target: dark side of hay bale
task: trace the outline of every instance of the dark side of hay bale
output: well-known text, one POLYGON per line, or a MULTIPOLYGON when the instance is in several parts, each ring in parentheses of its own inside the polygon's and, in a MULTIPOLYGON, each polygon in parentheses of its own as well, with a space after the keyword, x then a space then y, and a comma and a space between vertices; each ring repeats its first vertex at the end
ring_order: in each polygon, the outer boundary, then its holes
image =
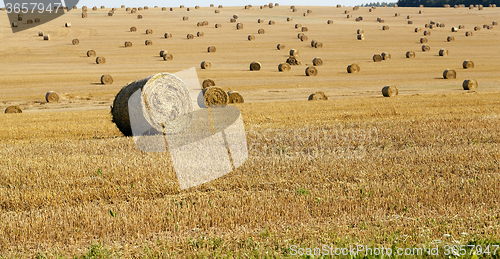
POLYGON ((375 54, 373 57, 373 61, 376 62, 381 62, 383 59, 382 55, 378 54, 375 54))
POLYGON ((113 84, 114 80, 112 76, 110 74, 106 74, 101 76, 101 84, 106 85, 108 85, 113 84))
POLYGON ((333 24, 334 23, 333 20, 327 20, 327 24, 333 24))
POLYGON ((201 62, 201 68, 204 69, 210 69, 212 67, 212 63, 209 61, 205 61, 201 62))
POLYGON ((280 44, 277 45, 277 49, 280 50, 285 49, 285 45, 280 43, 280 44))
POLYGON ((382 93, 384 97, 393 97, 398 95, 398 90, 396 86, 392 85, 390 86, 386 86, 382 88, 382 93))
POLYGON ((287 21, 290 22, 288 21, 293 21, 293 18, 291 17, 287 17, 287 21))
POLYGON ((239 93, 235 91, 230 91, 228 92, 227 92, 229 99, 229 103, 244 103, 244 99, 242 95, 239 93))
POLYGON ((250 70, 253 71, 259 71, 261 68, 261 63, 255 61, 251 63, 250 66, 250 70))
POLYGON ((360 71, 360 66, 358 64, 354 63, 350 65, 347 68, 347 72, 350 73, 356 73, 360 71))
POLYGON ((452 69, 448 69, 443 72, 443 78, 446 79, 456 79, 456 71, 452 69))
POLYGON ((465 60, 463 63, 463 68, 466 69, 474 68, 474 62, 469 60, 465 60))
POLYGON ((316 76, 318 72, 316 68, 313 66, 311 67, 307 67, 305 71, 306 76, 316 76))
POLYGON ((415 52, 411 51, 407 51, 406 53, 406 57, 409 58, 414 58, 415 56, 415 52))
POLYGON ((45 98, 46 102, 50 103, 59 102, 59 96, 56 92, 52 91, 50 91, 46 93, 45 98))
POLYGON ((478 82, 476 80, 472 79, 468 79, 463 82, 463 89, 466 90, 476 90, 478 86, 478 82))
POLYGON ((214 46, 210 46, 207 48, 207 52, 212 52, 210 53, 216 52, 216 47, 214 46))
POLYGON ((220 24, 215 24, 215 28, 221 28, 223 26, 220 24))
POLYGON ((328 98, 325 93, 321 91, 318 91, 314 93, 309 96, 308 99, 309 101, 324 100, 328 100, 328 98))
POLYGON ((209 87, 214 86, 216 85, 214 80, 212 79, 205 79, 202 83, 202 89, 205 89, 209 87))
POLYGON ((72 42, 73 45, 78 45, 80 43, 79 40, 80 39, 73 39, 72 42))
POLYGON ((323 63, 322 59, 317 57, 318 58, 314 58, 312 62, 314 66, 322 66, 323 64, 323 63))
POLYGON ((106 61, 107 60, 103 57, 97 57, 96 60, 96 64, 104 64, 106 61))
POLYGON ((430 51, 430 46, 428 45, 423 45, 421 48, 423 52, 427 52, 430 51))
POLYGON ((450 52, 446 49, 441 49, 439 52, 439 56, 447 56, 449 53, 450 52))
POLYGON ((5 113, 7 114, 18 113, 22 113, 22 109, 18 106, 10 106, 6 108, 5 113))
POLYGON ((278 70, 281 72, 289 71, 291 68, 290 64, 286 63, 280 63, 278 66, 278 70))

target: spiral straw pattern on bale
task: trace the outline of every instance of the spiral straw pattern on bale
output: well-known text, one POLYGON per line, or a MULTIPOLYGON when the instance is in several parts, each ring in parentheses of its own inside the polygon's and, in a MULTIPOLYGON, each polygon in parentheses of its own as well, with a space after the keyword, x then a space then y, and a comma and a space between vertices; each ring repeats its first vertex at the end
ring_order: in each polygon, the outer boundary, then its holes
POLYGON ((228 104, 229 100, 229 97, 227 93, 221 88, 214 86, 213 86, 203 89, 203 94, 206 106, 220 105, 224 105, 228 104))
POLYGON ((382 88, 382 93, 384 97, 392 97, 398 95, 398 90, 396 86, 390 85, 392 86, 386 86, 382 88))
POLYGON ((464 90, 476 90, 478 86, 478 82, 476 80, 472 79, 468 79, 463 82, 463 86, 462 84, 464 90))
POLYGON ((347 72, 350 73, 356 73, 360 71, 360 66, 358 64, 354 63, 350 65, 347 68, 347 72))
POLYGON ((421 48, 423 52, 427 52, 430 51, 430 46, 426 45, 423 45, 421 48))
POLYGON ((102 75, 100 80, 102 84, 107 85, 113 84, 114 80, 112 76, 109 74, 104 74, 106 75, 102 75))
POLYGON ((52 91, 50 91, 46 93, 45 98, 46 102, 52 103, 53 102, 58 102, 59 100, 59 96, 56 92, 52 91))
POLYGON ((250 35, 247 37, 249 41, 251 41, 255 39, 255 36, 254 35, 250 35))
POLYGON ((258 30, 258 34, 264 34, 265 32, 265 30, 261 28, 258 30))
POLYGON ((308 99, 309 101, 320 100, 328 100, 328 98, 325 93, 321 91, 318 91, 314 93, 309 96, 308 99))
POLYGON ((244 99, 242 95, 239 93, 235 91, 230 91, 227 93, 229 98, 229 103, 244 103, 244 99))
POLYGON ((448 69, 443 72, 443 78, 446 79, 456 79, 456 71, 451 69, 448 69))

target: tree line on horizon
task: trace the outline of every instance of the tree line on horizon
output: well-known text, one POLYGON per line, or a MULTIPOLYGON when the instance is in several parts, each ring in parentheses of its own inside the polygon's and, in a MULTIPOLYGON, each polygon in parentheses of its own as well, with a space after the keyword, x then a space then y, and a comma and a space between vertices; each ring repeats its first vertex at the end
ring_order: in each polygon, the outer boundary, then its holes
POLYGON ((452 7, 456 5, 464 4, 468 7, 470 5, 484 5, 482 6, 487 7, 491 4, 493 4, 500 5, 500 0, 398 0, 397 4, 401 7, 420 7, 418 6, 422 5, 425 7, 442 7, 447 4, 451 6, 452 7))

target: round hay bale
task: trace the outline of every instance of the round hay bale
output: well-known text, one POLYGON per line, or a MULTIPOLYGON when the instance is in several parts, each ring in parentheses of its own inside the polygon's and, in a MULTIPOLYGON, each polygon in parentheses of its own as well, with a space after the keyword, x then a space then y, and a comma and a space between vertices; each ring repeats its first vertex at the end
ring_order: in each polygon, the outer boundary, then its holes
POLYGON ((139 19, 142 19, 144 17, 141 15, 137 15, 138 20, 139 19))
POLYGON ((114 15, 114 13, 112 12, 108 12, 108 16, 110 16, 110 17, 114 15))
POLYGON ((203 94, 206 106, 210 106, 219 105, 224 105, 228 104, 229 100, 229 97, 227 93, 221 88, 214 86, 212 86, 205 89, 203 89, 203 94))
POLYGON ((478 86, 478 82, 476 80, 472 79, 468 79, 463 82, 463 89, 466 90, 476 90, 478 86))
POLYGON ((159 52, 159 56, 161 57, 165 56, 163 55, 169 53, 169 51, 167 50, 162 50, 159 52))
POLYGON ((218 5, 218 8, 223 8, 223 6, 222 5, 218 5))
POLYGON ((96 64, 105 64, 106 60, 104 57, 97 57, 96 60, 96 64))
POLYGON ((399 13, 395 13, 395 17, 399 17, 401 15, 399 13))
POLYGON ((347 14, 351 12, 349 10, 345 10, 344 13, 345 14, 347 14))
POLYGON ((191 8, 189 7, 185 10, 190 11, 191 11, 191 8))
POLYGON ((255 61, 251 63, 250 66, 250 70, 253 71, 259 71, 261 68, 261 64, 258 62, 255 61))
POLYGON ((489 25, 485 24, 484 23, 483 28, 487 28, 487 26, 489 25))
POLYGON ((448 69, 443 72, 443 78, 446 79, 456 79, 456 71, 451 69, 448 69))
POLYGON ((409 24, 413 24, 413 21, 412 20, 408 20, 407 24, 408 23, 409 24))
POLYGON ((393 97, 398 95, 398 90, 396 86, 392 85, 390 86, 386 86, 382 88, 382 93, 384 97, 393 97))
POLYGON ((315 42, 314 47, 317 48, 322 48, 323 46, 324 45, 320 42, 315 42))
POLYGON ((197 32, 197 37, 203 37, 204 36, 204 32, 197 32))
POLYGON ((164 61, 169 61, 173 60, 173 55, 169 53, 164 53, 163 58, 164 61))
POLYGON ((253 35, 248 35, 248 37, 247 37, 249 41, 255 40, 255 36, 253 35))
POLYGON ((189 19, 189 17, 185 16, 184 15, 182 19, 184 20, 182 21, 188 21, 189 19))
POLYGON ((181 9, 185 7, 184 5, 180 5, 179 8, 181 8, 181 9))
POLYGON ((376 62, 381 62, 383 59, 382 55, 378 54, 375 54, 373 57, 373 61, 376 62))
POLYGON ((214 7, 214 4, 210 4, 210 7, 214 7))
POLYGON ((32 19, 28 19, 27 22, 27 24, 33 24, 33 20, 32 19))
POLYGON ((172 7, 168 10, 173 11, 176 9, 172 7))
POLYGON ((363 34, 364 32, 364 30, 362 29, 357 29, 357 34, 363 34))
POLYGON ((455 27, 452 27, 451 30, 451 32, 458 32, 459 28, 455 27))
POLYGON ((381 23, 385 23, 385 21, 386 20, 382 19, 378 22, 381 23))
POLYGON ((317 57, 318 58, 314 58, 312 62, 314 66, 322 66, 323 64, 323 63, 322 59, 317 57))
POLYGON ((208 53, 213 52, 211 53, 216 52, 216 47, 214 46, 210 46, 207 48, 207 52, 210 52, 208 53))
POLYGON ((347 72, 350 73, 356 73, 360 71, 360 66, 358 64, 354 63, 350 65, 347 68, 347 72))
POLYGON ((473 30, 477 31, 481 30, 481 27, 477 26, 473 28, 475 29, 473 30))
POLYGON ((382 27, 382 30, 389 30, 389 26, 385 25, 382 27))
POLYGON ((14 28, 18 27, 18 23, 15 23, 15 22, 10 25, 14 28))
POLYGON ((203 22, 198 22, 197 25, 198 27, 203 26, 204 26, 203 22))
POLYGON ((82 6, 82 11, 85 11, 85 13, 88 9, 88 7, 86 6, 82 6))
POLYGON ((167 8, 166 7, 162 7, 162 11, 167 11, 167 8))
POLYGON ((365 39, 364 34, 358 34, 357 37, 358 40, 364 40, 365 39))
POLYGON ((137 28, 135 27, 131 27, 130 30, 130 32, 136 32, 137 30, 137 28))
POLYGON ((428 30, 424 31, 423 35, 426 36, 430 36, 431 35, 431 31, 426 31, 428 30))
POLYGON ((44 35, 44 38, 42 38, 46 41, 49 41, 50 39, 50 35, 44 35))
POLYGON ((212 67, 212 63, 209 61, 205 61, 201 62, 201 68, 204 69, 210 69, 212 67))
POLYGON ((448 42, 451 42, 455 40, 456 39, 452 36, 448 36, 447 39, 448 42))
POLYGON ((164 38, 168 38, 166 39, 171 38, 172 38, 172 34, 167 32, 167 33, 164 34, 164 38))
POLYGON ((313 46, 314 48, 314 44, 318 41, 315 40, 312 40, 310 44, 312 48, 313 46))
POLYGON ((56 92, 52 91, 50 91, 46 93, 45 98, 46 102, 51 103, 60 101, 59 100, 59 96, 56 92))
POLYGON ((308 28, 306 27, 302 27, 301 30, 303 32, 308 32, 308 28))
POLYGON ((6 108, 5 112, 6 114, 17 113, 22 113, 22 109, 18 106, 10 106, 6 108))
POLYGON ((145 33, 148 34, 153 34, 153 30, 151 29, 147 29, 145 33))
POLYGON ((466 35, 468 37, 473 35, 472 31, 468 31, 465 33, 465 37, 466 35))
POLYGON ((113 84, 114 80, 112 76, 108 74, 106 74, 101 76, 101 83, 105 85, 108 85, 113 84))
POLYGON ((411 51, 407 51, 406 53, 406 57, 409 58, 415 58, 415 52, 411 51))
POLYGON ((291 10, 293 11, 291 12, 297 12, 298 11, 297 8, 295 8, 291 10))
POLYGON ((407 15, 407 19, 411 19, 412 17, 412 15, 407 15))
POLYGON ((265 21, 262 19, 258 19, 258 23, 263 23, 265 21))
POLYGON ((301 36, 300 40, 303 41, 307 41, 308 39, 309 38, 305 35, 301 36))
POLYGON ((300 24, 295 24, 295 27, 296 29, 302 27, 302 25, 300 24))
POLYGON ((271 20, 267 23, 270 25, 275 25, 275 21, 271 20))
POLYGON ((65 27, 69 28, 70 26, 71 28, 71 23, 65 23, 65 27))
POLYGON ((39 31, 38 34, 38 36, 44 36, 44 32, 43 31, 39 31))
POLYGON ((258 34, 264 34, 265 32, 266 31, 262 28, 261 27, 258 31, 258 34))
POLYGON ((333 24, 334 23, 333 20, 329 20, 328 19, 327 24, 333 24))
POLYGON ((204 21, 202 22, 204 26, 208 26, 209 24, 209 22, 208 21, 204 21))
POLYGON ((79 39, 73 39, 72 42, 73 45, 78 45, 79 43, 79 39))
POLYGON ((202 89, 205 89, 209 87, 214 86, 216 85, 214 80, 210 79, 205 79, 202 83, 202 89))
POLYGON ((316 76, 317 74, 317 69, 314 67, 307 67, 305 71, 306 76, 316 76))
POLYGON ((278 70, 281 72, 289 71, 291 68, 291 66, 287 63, 280 63, 278 66, 278 70))
POLYGON ((91 9, 94 11, 98 10, 97 9, 97 7, 95 6, 91 9))
POLYGON ((459 25, 458 29, 464 29, 465 27, 465 25, 459 25))
POLYGON ((223 26, 220 24, 215 24, 215 28, 221 28, 223 26))
POLYGON ((299 53, 299 51, 295 49, 291 49, 289 52, 289 55, 293 57, 297 57, 299 53))
POLYGON ((423 45, 421 48, 423 52, 427 52, 430 51, 430 46, 426 45, 423 45))
POLYGON ((494 21, 493 20, 492 25, 498 25, 498 22, 494 21))
POLYGON ((194 35, 192 34, 187 34, 186 38, 187 36, 187 39, 194 39, 194 35))
POLYGON ((289 22, 294 20, 293 19, 292 17, 287 17, 287 21, 289 22))
POLYGON ((309 101, 322 100, 328 100, 328 98, 325 93, 321 91, 318 91, 314 93, 309 96, 308 99, 309 101))
POLYGON ((298 37, 300 39, 303 35, 304 37, 304 33, 298 33, 297 35, 297 39, 298 37))
POLYGON ((447 56, 449 53, 450 52, 446 49, 441 49, 439 52, 439 56, 447 56))
POLYGON ((230 21, 231 23, 235 23, 237 20, 238 19, 231 18, 230 21))
POLYGON ((285 45, 280 43, 280 44, 277 45, 277 49, 280 50, 285 49, 285 45))
POLYGON ((96 52, 93 50, 88 50, 87 53, 87 57, 95 57, 96 56, 96 52))
POLYGON ((429 40, 425 37, 421 37, 423 38, 420 38, 420 43, 427 43, 428 41, 429 40))
POLYGON ((230 91, 227 93, 229 98, 229 103, 244 103, 244 99, 242 95, 235 91, 230 91))
POLYGON ((236 28, 238 30, 243 29, 243 24, 241 23, 237 23, 236 28))
POLYGON ((154 44, 153 43, 151 40, 146 40, 145 43, 146 46, 150 46, 154 44))
POLYGON ((474 62, 469 60, 465 60, 463 63, 463 68, 466 69, 474 68, 474 62))
POLYGON ((421 28, 415 28, 414 31, 416 32, 420 32, 421 30, 421 28))
POLYGON ((214 12, 216 13, 220 13, 220 10, 216 9, 214 12))
POLYGON ((40 19, 39 18, 35 18, 34 21, 36 23, 40 23, 40 19))
POLYGON ((388 60, 392 58, 391 54, 387 53, 388 52, 383 52, 381 55, 383 59, 384 60, 388 60))

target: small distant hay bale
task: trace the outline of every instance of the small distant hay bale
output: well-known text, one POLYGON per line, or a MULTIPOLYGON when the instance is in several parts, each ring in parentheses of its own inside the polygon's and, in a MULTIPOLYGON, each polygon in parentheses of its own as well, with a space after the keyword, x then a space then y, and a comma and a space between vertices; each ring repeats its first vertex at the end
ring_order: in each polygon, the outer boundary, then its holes
POLYGON ((142 19, 144 17, 141 15, 137 15, 138 20, 139 19, 142 19))
POLYGON ((318 72, 316 68, 313 66, 311 67, 307 67, 305 71, 306 76, 316 76, 318 72))
POLYGON ((11 25, 13 28, 17 28, 18 27, 18 23, 14 23, 16 22, 12 23, 11 25))
POLYGON ((299 40, 303 35, 304 37, 304 33, 299 33, 298 32, 297 37, 299 40))
POLYGON ((323 64, 323 62, 321 58, 315 57, 317 58, 314 58, 312 62, 314 66, 322 66, 323 64))
POLYGON ((235 19, 238 19, 240 17, 236 14, 235 13, 232 17, 235 19))
POLYGON ((395 13, 395 17, 399 17, 401 15, 399 13, 395 13))
POLYGON ((301 36, 300 40, 303 41, 307 41, 308 39, 309 38, 305 35, 301 36))
POLYGON ((465 60, 463 63, 463 68, 465 69, 469 69, 474 68, 474 62, 469 60, 465 60))
POLYGON ((238 30, 244 29, 243 28, 243 24, 241 23, 237 23, 236 28, 238 30))
POLYGON ((27 22, 27 24, 33 24, 33 20, 32 19, 28 19, 27 22))
POLYGON ((187 36, 187 39, 194 39, 194 35, 192 34, 187 34, 186 38, 187 36))
POLYGON ((489 30, 495 28, 491 25, 488 25, 487 28, 489 30))
POLYGON ((221 28, 223 26, 220 24, 215 24, 215 28, 221 28))
POLYGON ((333 24, 334 23, 333 20, 329 20, 328 19, 327 24, 333 24))
POLYGON ((315 40, 312 40, 310 44, 312 48, 313 46, 314 48, 314 44, 318 41, 315 40))
POLYGON ((173 60, 173 55, 169 53, 164 53, 163 58, 164 61, 169 61, 173 60))
POLYGON ((493 20, 492 25, 498 25, 498 22, 494 21, 493 20))
POLYGON ((255 61, 251 63, 250 66, 250 70, 253 71, 259 71, 261 68, 261 63, 255 61))
POLYGON ((185 7, 184 5, 180 5, 179 8, 181 8, 181 9, 185 7))
POLYGON ((383 59, 384 60, 388 60, 392 58, 391 54, 390 54, 387 52, 383 52, 381 55, 383 59))
POLYGON ((347 72, 350 73, 356 73, 360 71, 360 66, 358 64, 354 63, 352 64, 350 64, 347 68, 347 72))
POLYGON ((489 25, 485 24, 484 23, 483 28, 487 28, 487 26, 489 25))
POLYGON ((451 42, 455 40, 456 39, 452 36, 448 36, 447 39, 448 42, 451 42))
POLYGON ((137 12, 137 8, 132 8, 130 12, 131 13, 136 13, 137 12))
POLYGON ((286 63, 280 63, 278 66, 278 70, 281 72, 285 72, 290 70, 291 68, 290 64, 286 63))
POLYGON ((6 108, 5 113, 7 114, 18 113, 22 113, 22 109, 18 106, 10 106, 6 108))
POLYGON ((303 16, 307 16, 309 14, 307 13, 303 13, 303 16))
POLYGON ((214 7, 214 4, 210 4, 210 7, 214 7))
POLYGON ((198 32, 197 33, 197 37, 203 37, 204 36, 204 32, 200 32, 202 31, 198 32))
POLYGON ((262 28, 261 27, 258 31, 258 34, 264 34, 265 32, 266 31, 262 28))
POLYGON ((425 37, 421 37, 423 38, 420 38, 420 43, 427 43, 428 41, 429 40, 425 37))
POLYGON ((407 19, 411 19, 412 17, 412 15, 407 15, 407 19))
POLYGON ((171 38, 172 38, 172 34, 168 32, 164 34, 164 38, 168 38, 166 39, 171 38))
POLYGON ((289 52, 289 55, 293 57, 297 57, 299 55, 299 51, 295 49, 291 49, 289 52))
POLYGON ((314 93, 309 96, 308 99, 309 101, 324 100, 328 100, 328 98, 325 93, 321 91, 318 91, 314 93))
POLYGON ((93 50, 88 50, 86 54, 87 54, 87 57, 95 57, 96 56, 96 52, 93 50))
POLYGON ((419 14, 422 14, 424 12, 421 10, 419 10, 419 14))
POLYGON ((476 90, 478 86, 478 82, 476 80, 472 79, 468 79, 463 82, 463 89, 466 90, 476 90))
POLYGON ((166 7, 162 7, 162 11, 167 11, 167 8, 166 7))
POLYGON ((201 68, 204 69, 210 69, 212 67, 212 63, 209 61, 205 61, 201 62, 201 68))
POLYGON ((398 95, 398 90, 396 86, 392 85, 388 86, 386 86, 382 88, 382 93, 384 97, 393 97, 398 95))
POLYGON ((448 69, 443 72, 443 78, 446 79, 456 79, 456 71, 452 69, 448 69))
POLYGON ((271 20, 267 23, 270 25, 275 25, 275 21, 271 20))
POLYGON ((168 10, 173 11, 176 9, 172 7, 168 10))
POLYGON ((105 6, 102 6, 99 8, 104 9, 105 9, 105 6))
POLYGON ((418 27, 413 30, 416 32, 416 33, 421 31, 421 28, 418 27))
POLYGON ((96 64, 105 64, 106 60, 105 57, 97 57, 96 60, 96 64))
POLYGON ((258 19, 257 23, 258 22, 259 23, 263 23, 265 21, 262 19, 258 19))
POLYGON ((466 35, 468 37, 473 35, 472 31, 468 31, 465 33, 465 37, 466 35))
POLYGON ((389 30, 389 26, 385 25, 382 27, 382 30, 389 30))
POLYGON ((426 31, 428 30, 424 31, 423 35, 426 36, 430 36, 431 35, 431 31, 426 31))
POLYGON ((277 49, 280 50, 285 49, 285 45, 280 43, 280 44, 277 45, 277 49))
POLYGON ((189 17, 187 16, 183 16, 182 20, 183 18, 183 21, 188 21, 189 19, 189 17))
POLYGON ((317 48, 322 48, 323 46, 324 45, 320 42, 315 42, 314 47, 317 48))
POLYGON ((446 56, 450 53, 449 52, 448 50, 443 48, 443 50, 442 48, 439 52, 439 56, 446 56))
POLYGON ((464 29, 465 27, 465 25, 459 25, 458 29, 459 28, 460 29, 464 29))
POLYGON ((455 27, 452 27, 451 30, 451 32, 458 32, 459 28, 455 27))
POLYGON ((255 36, 253 35, 248 35, 247 39, 250 41, 255 40, 255 36))
POLYGON ((415 52, 411 51, 407 51, 406 53, 406 57, 409 58, 415 58, 415 52))
POLYGON ((227 93, 221 88, 214 86, 210 86, 212 87, 204 88, 202 92, 204 97, 205 103, 208 106, 220 105, 224 105, 228 104, 229 100, 229 97, 227 93))
POLYGON ((106 85, 108 85, 113 84, 114 80, 112 76, 110 74, 106 74, 101 76, 101 84, 106 85))
POLYGON ((39 31, 38 34, 38 36, 44 36, 44 32, 43 31, 39 31))
POLYGON ((413 24, 413 21, 409 20, 408 19, 408 24, 413 24))
POLYGON ((357 34, 363 34, 364 32, 364 30, 362 29, 357 29, 357 34))
POLYGON ((73 45, 78 45, 79 43, 79 39, 73 39, 72 42, 73 45))
POLYGON ((358 40, 364 40, 365 39, 364 34, 358 34, 357 37, 358 40))
POLYGON ((69 28, 70 26, 71 28, 71 23, 65 23, 65 27, 69 28))
POLYGON ((218 5, 218 8, 223 8, 223 6, 222 5, 218 5))
POLYGON ((373 57, 373 61, 376 62, 381 62, 383 59, 382 55, 378 54, 375 54, 373 57))
POLYGON ((59 100, 59 96, 56 92, 52 91, 50 91, 46 93, 45 98, 46 102, 51 103, 58 102, 59 100))
POLYGON ((49 41, 50 39, 50 35, 44 35, 44 38, 42 38, 46 41, 49 41))
MULTIPOLYGON (((114 13, 112 12, 108 12, 108 16, 110 16, 110 17, 114 15, 114 13)), ((141 16, 141 18, 142 18, 142 17, 141 16)))
POLYGON ((430 51, 430 46, 428 45, 422 45, 421 49, 422 49, 423 52, 427 52, 430 51))
POLYGON ((237 22, 237 19, 233 18, 232 19, 231 17, 230 22, 233 23, 237 22))
POLYGON ((150 46, 154 44, 153 43, 152 40, 146 40, 145 43, 146 46, 150 46))
POLYGON ((205 89, 209 87, 214 86, 216 85, 214 80, 212 79, 205 79, 202 83, 202 89, 205 89))
POLYGON ((216 13, 220 13, 220 10, 216 9, 214 12, 216 13))
POLYGON ((347 14, 351 12, 349 10, 345 10, 344 13, 345 14, 347 14))
POLYGON ((227 92, 229 99, 229 103, 244 103, 244 99, 242 95, 235 91, 231 91, 227 92))
POLYGON ((98 10, 97 9, 97 7, 95 6, 91 9, 94 11, 98 10))
POLYGON ((306 27, 302 27, 301 30, 303 32, 308 32, 308 28, 306 27))
POLYGON ((302 25, 297 23, 296 25, 295 23, 295 27, 296 29, 302 27, 302 25))
POLYGON ((343 6, 339 4, 335 7, 340 8, 343 6))
POLYGON ((476 27, 475 25, 474 30, 477 31, 481 30, 481 27, 477 26, 476 27))
MULTIPOLYGON (((40 21, 40 19, 39 18, 35 18, 34 21, 35 23, 39 23, 40 21)), ((84 18, 86 18, 85 16, 84 18)))
POLYGON ((170 52, 167 50, 162 50, 159 52, 159 56, 161 57, 165 56, 163 55, 170 52))
POLYGON ((191 11, 191 7, 190 9, 188 6, 187 11, 191 11))
POLYGON ((293 19, 292 17, 287 17, 287 21, 289 22, 294 20, 293 19))
POLYGON ((137 28, 135 27, 131 27, 130 30, 130 32, 136 32, 137 30, 137 28))
POLYGON ((130 12, 131 10, 130 6, 129 8, 128 6, 126 9, 127 12, 130 12))
POLYGON ((207 52, 211 53, 216 52, 216 47, 214 46, 210 46, 207 48, 207 52))

